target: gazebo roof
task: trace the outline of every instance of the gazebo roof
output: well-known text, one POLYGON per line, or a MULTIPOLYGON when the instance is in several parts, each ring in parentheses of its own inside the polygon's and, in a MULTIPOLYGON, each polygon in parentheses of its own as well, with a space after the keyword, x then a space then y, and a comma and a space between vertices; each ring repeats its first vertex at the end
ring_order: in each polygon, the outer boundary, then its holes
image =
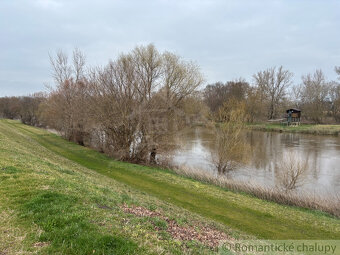
POLYGON ((301 110, 299 109, 293 108, 288 109, 286 111, 287 113, 291 111, 292 112, 301 112, 301 110))

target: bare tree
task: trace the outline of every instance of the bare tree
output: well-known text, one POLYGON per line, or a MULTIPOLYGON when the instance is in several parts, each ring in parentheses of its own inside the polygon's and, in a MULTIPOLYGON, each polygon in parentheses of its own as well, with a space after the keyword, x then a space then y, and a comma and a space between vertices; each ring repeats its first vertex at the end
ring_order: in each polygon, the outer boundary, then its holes
POLYGON ((196 90, 203 82, 203 78, 197 65, 183 60, 178 56, 169 52, 161 53, 151 44, 150 45, 137 47, 129 53, 120 55, 116 60, 110 62, 103 68, 98 67, 89 69, 85 68, 85 57, 78 49, 74 50, 72 61, 69 61, 67 55, 60 51, 54 57, 50 57, 56 86, 51 92, 47 100, 40 106, 44 122, 51 127, 61 131, 66 138, 79 144, 92 143, 90 139, 96 139, 101 145, 99 149, 117 158, 137 162, 145 161, 156 162, 157 153, 174 147, 172 140, 173 135, 180 129, 187 120, 184 109, 185 100, 194 95, 196 90))
POLYGON ((249 85, 247 81, 246 83, 246 80, 242 78, 240 78, 230 81, 227 82, 226 85, 228 88, 228 98, 231 99, 233 98, 239 101, 243 101, 246 100, 247 96, 247 92, 249 88, 249 85))
POLYGON ((41 124, 40 117, 39 107, 42 102, 46 99, 46 97, 44 93, 36 93, 30 96, 20 97, 20 110, 19 112, 20 120, 27 125, 38 126, 41 124))
POLYGON ((166 150, 170 147, 171 134, 180 127, 182 117, 181 102, 193 93, 202 84, 203 79, 196 65, 182 60, 177 56, 168 52, 160 54, 153 45, 149 45, 135 48, 131 53, 122 55, 115 61, 110 62, 103 70, 96 70, 92 72, 90 84, 93 103, 91 103, 92 115, 96 122, 105 133, 107 143, 104 149, 114 156, 126 160, 138 162, 149 160, 154 162, 159 151, 166 150))
MULTIPOLYGON (((336 81, 332 81, 331 83, 330 81, 330 91, 329 95, 331 103, 331 111, 334 118, 336 122, 340 122, 340 83, 336 81)), ((338 79, 340 80, 340 67, 335 67, 335 72, 339 75, 338 79)))
POLYGON ((324 113, 327 109, 327 102, 329 98, 329 95, 331 87, 329 82, 327 82, 323 73, 322 70, 316 70, 313 74, 309 74, 302 76, 303 83, 300 87, 301 104, 304 111, 306 117, 313 121, 317 123, 321 123, 324 115, 324 113))
POLYGON ((247 92, 249 88, 249 85, 244 79, 240 78, 235 80, 226 82, 227 83, 218 82, 213 84, 207 85, 205 89, 203 94, 205 102, 210 109, 211 113, 215 115, 214 118, 218 117, 218 111, 220 107, 222 107, 225 102, 233 98, 242 101, 246 100, 247 96, 247 92))
POLYGON ((276 165, 277 177, 278 184, 283 188, 285 192, 287 192, 295 189, 302 185, 307 171, 309 166, 308 157, 304 159, 300 158, 294 152, 290 152, 283 155, 283 156, 276 165))
POLYGON ((261 71, 254 75, 255 84, 261 92, 262 102, 266 102, 268 105, 268 114, 267 112, 268 119, 274 119, 277 115, 277 110, 280 103, 284 98, 286 93, 287 88, 291 85, 292 81, 293 73, 289 72, 288 70, 284 70, 281 65, 278 69, 274 68, 271 68, 264 71, 261 71))
POLYGON ((56 55, 55 57, 54 57, 50 55, 50 61, 53 71, 53 78, 54 78, 57 85, 59 85, 66 81, 71 79, 72 71, 72 69, 68 62, 68 57, 63 51, 59 50, 56 55))
POLYGON ((340 65, 339 67, 335 67, 335 72, 339 75, 338 79, 340 79, 340 65))
POLYGON ((120 159, 127 160, 131 158, 130 149, 132 142, 137 140, 138 116, 132 114, 138 106, 137 86, 137 80, 133 62, 131 56, 126 55, 122 55, 117 61, 112 61, 102 70, 93 70, 90 81, 91 95, 91 115, 99 127, 105 133, 105 146, 103 150, 111 155, 120 159))
POLYGON ((85 80, 85 70, 86 58, 84 54, 78 49, 76 48, 73 52, 73 64, 72 69, 74 76, 74 80, 77 84, 77 82, 81 82, 85 80))
POLYGON ((73 53, 73 61, 69 63, 67 55, 61 51, 57 52, 55 57, 50 56, 51 65, 53 70, 53 75, 56 84, 56 88, 52 90, 46 102, 40 107, 43 121, 51 127, 61 131, 62 133, 67 139, 78 143, 84 146, 84 140, 88 133, 88 126, 86 122, 88 121, 86 104, 88 96, 87 81, 84 73, 85 63, 85 57, 77 48, 73 53))
POLYGON ((242 134, 242 130, 244 127, 244 123, 247 117, 245 111, 245 105, 242 101, 241 103, 234 99, 225 104, 223 108, 220 109, 219 113, 224 121, 219 128, 216 129, 217 149, 212 155, 213 161, 219 174, 227 173, 236 169, 241 164, 246 162, 247 159, 246 154, 248 147, 243 138, 242 134))
POLYGON ((192 94, 203 82, 203 78, 200 72, 199 67, 192 62, 188 62, 181 60, 179 56, 169 52, 165 52, 163 55, 163 80, 162 82, 164 85, 163 89, 165 93, 165 98, 168 105, 172 107, 177 106, 185 98, 192 94))
POLYGON ((216 113, 218 110, 228 98, 228 89, 226 85, 224 83, 220 82, 215 82, 217 83, 207 85, 205 89, 204 90, 204 100, 207 105, 212 113, 216 113))
POLYGON ((20 117, 21 106, 19 97, 2 97, 4 98, 0 98, 0 117, 4 118, 13 119, 19 119, 20 117))
POLYGON ((178 107, 182 110, 183 110, 187 117, 188 118, 190 119, 189 124, 193 125, 198 124, 206 124, 209 117, 209 113, 210 113, 208 106, 204 103, 202 93, 201 91, 198 92, 192 93, 191 95, 184 99, 182 101, 178 107))
POLYGON ((246 101, 245 99, 247 118, 247 122, 251 123, 255 121, 263 121, 267 119, 267 111, 266 104, 264 103, 262 97, 263 99, 262 92, 256 87, 250 87, 247 89, 246 96, 246 101))

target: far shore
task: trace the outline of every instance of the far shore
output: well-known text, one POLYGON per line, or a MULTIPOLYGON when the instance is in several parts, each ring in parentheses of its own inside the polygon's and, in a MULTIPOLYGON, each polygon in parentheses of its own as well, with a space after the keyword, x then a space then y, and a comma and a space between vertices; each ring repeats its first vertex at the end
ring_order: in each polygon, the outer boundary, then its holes
POLYGON ((254 124, 249 124, 245 127, 252 130, 269 131, 280 132, 301 133, 317 135, 328 135, 339 136, 340 130, 340 125, 317 124, 302 124, 298 126, 286 126, 282 125, 279 123, 258 123, 254 124))

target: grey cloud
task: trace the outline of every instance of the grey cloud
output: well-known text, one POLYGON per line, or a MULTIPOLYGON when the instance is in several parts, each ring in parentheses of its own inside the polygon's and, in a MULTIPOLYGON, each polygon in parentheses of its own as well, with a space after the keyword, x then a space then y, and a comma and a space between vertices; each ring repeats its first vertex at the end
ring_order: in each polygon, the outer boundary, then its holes
POLYGON ((301 75, 321 67, 330 79, 335 79, 334 66, 340 64, 340 38, 339 34, 340 20, 338 13, 340 1, 304 0, 289 0, 191 1, 172 1, 168 0, 146 1, 101 0, 95 1, 81 0, 2 0, 0 4, 0 96, 26 94, 44 89, 44 82, 51 82, 48 54, 60 49, 71 52, 74 47, 78 47, 84 51, 90 64, 104 64, 108 59, 113 58, 123 51, 127 51, 139 44, 153 43, 161 50, 173 51, 185 58, 193 60, 201 66, 207 82, 224 81, 242 76, 251 81, 252 74, 267 67, 283 65, 295 73, 295 82, 299 82, 301 75))

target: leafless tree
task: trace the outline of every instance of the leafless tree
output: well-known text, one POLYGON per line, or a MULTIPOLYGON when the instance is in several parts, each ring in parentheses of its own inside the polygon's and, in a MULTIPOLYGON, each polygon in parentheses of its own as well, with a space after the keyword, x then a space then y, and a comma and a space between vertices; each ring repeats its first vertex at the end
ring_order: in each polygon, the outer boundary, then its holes
POLYGON ((303 184, 306 173, 308 170, 309 165, 308 161, 308 157, 303 159, 299 157, 293 152, 290 152, 283 155, 282 157, 276 165, 277 176, 277 180, 280 187, 286 192, 293 190, 297 188, 303 184))
POLYGON ((335 72, 339 75, 338 79, 340 79, 340 65, 339 67, 335 67, 335 72))
POLYGON ((19 119, 20 117, 20 109, 21 111, 20 98, 18 97, 2 97, 4 98, 0 98, 0 117, 4 118, 13 119, 19 119))
POLYGON ((85 57, 77 48, 73 53, 73 60, 70 64, 66 54, 61 51, 57 52, 55 57, 50 56, 51 65, 53 70, 53 75, 56 84, 56 88, 52 90, 46 102, 40 106, 42 119, 47 125, 60 131, 68 139, 83 145, 88 132, 87 128, 89 127, 88 123, 86 102, 88 97, 87 82, 85 75, 85 57))
POLYGON ((42 102, 46 99, 46 97, 44 93, 35 93, 29 96, 21 97, 20 98, 20 110, 19 112, 20 120, 27 125, 38 126, 41 124, 40 117, 39 107, 42 102))
POLYGON ((36 93, 27 96, 13 97, 6 97, 0 98, 0 117, 4 118, 21 120, 21 122, 28 125, 37 126, 41 126, 41 123, 39 107, 41 103, 45 100, 46 96, 44 93, 36 93))
POLYGON ((215 82, 217 83, 207 85, 205 89, 204 90, 204 100, 207 105, 212 113, 216 113, 218 110, 228 98, 228 89, 226 85, 224 83, 220 82, 215 82))
POLYGON ((89 83, 91 88, 91 101, 92 115, 96 122, 105 133, 107 143, 104 150, 116 157, 126 160, 139 162, 149 160, 154 162, 159 151, 166 150, 170 145, 171 134, 178 129, 182 119, 181 102, 195 91, 202 84, 203 79, 197 66, 190 62, 183 61, 177 56, 171 53, 159 53, 153 45, 136 47, 131 53, 121 55, 116 61, 112 61, 103 69, 93 70, 89 83))
MULTIPOLYGON (((331 83, 330 81, 330 91, 329 95, 331 103, 331 111, 334 118, 336 122, 340 122, 340 83, 336 81, 332 81, 331 83)), ((338 79, 340 80, 340 67, 335 67, 335 72, 339 75, 338 79)))
POLYGON ((201 90, 193 93, 191 95, 186 98, 182 100, 178 107, 179 109, 183 110, 186 116, 189 120, 189 124, 191 125, 202 124, 206 124, 208 121, 210 113, 210 111, 208 107, 204 102, 201 90))
POLYGON ((311 120, 317 123, 321 123, 324 113, 327 109, 327 104, 329 99, 329 95, 331 87, 331 83, 327 82, 323 73, 322 70, 317 70, 312 74, 303 75, 302 79, 303 83, 300 87, 301 103, 305 116, 311 120))
POLYGON ((278 69, 272 68, 259 72, 253 76, 255 81, 255 83, 261 93, 261 101, 267 103, 268 107, 267 113, 268 119, 272 119, 276 117, 278 113, 277 110, 280 103, 285 97, 287 88, 292 84, 292 80, 293 74, 287 70, 284 70, 281 65, 278 69))
POLYGON ((169 52, 165 52, 162 56, 163 60, 163 74, 162 81, 163 87, 162 89, 165 93, 165 98, 168 106, 173 107, 177 106, 183 99, 191 95, 203 82, 203 78, 201 74, 198 66, 192 62, 188 62, 183 60, 178 56, 174 54, 169 52))
POLYGON ((251 123, 257 121, 262 121, 267 120, 267 110, 266 105, 263 100, 263 96, 261 91, 256 87, 250 87, 247 89, 246 96, 246 101, 245 99, 247 118, 247 122, 251 123))
POLYGON ((229 100, 234 98, 240 101, 246 100, 247 96, 247 92, 249 88, 249 85, 244 79, 240 78, 233 81, 229 81, 225 83, 219 82, 213 84, 207 85, 205 89, 203 94, 205 102, 210 109, 215 118, 218 116, 218 111, 220 107, 222 107, 225 102, 229 100))
POLYGON ((74 79, 76 83, 79 82, 83 82, 85 79, 85 72, 86 58, 84 54, 78 49, 76 48, 73 52, 73 67, 72 65, 73 70, 72 71, 74 75, 74 79))
POLYGON ((68 57, 63 51, 59 50, 56 55, 55 57, 54 57, 50 55, 50 61, 53 71, 53 78, 54 78, 57 85, 59 85, 66 81, 71 79, 72 72, 72 68, 70 66, 68 62, 68 57))
POLYGON ((242 131, 246 118, 245 105, 242 101, 241 103, 235 99, 229 101, 220 109, 219 114, 223 116, 219 117, 224 120, 220 127, 216 128, 217 150, 212 154, 213 161, 219 174, 227 173, 236 169, 241 164, 246 162, 247 158, 247 152, 248 146, 245 142, 242 135, 242 131))

